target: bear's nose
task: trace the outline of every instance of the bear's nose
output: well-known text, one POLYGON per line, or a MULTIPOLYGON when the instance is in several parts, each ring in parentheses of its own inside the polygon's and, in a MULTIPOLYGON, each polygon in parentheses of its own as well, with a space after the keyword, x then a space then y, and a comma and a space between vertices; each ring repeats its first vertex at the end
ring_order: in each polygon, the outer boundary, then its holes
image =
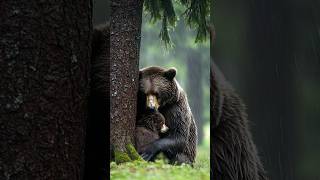
POLYGON ((158 110, 159 106, 158 101, 155 95, 147 95, 147 99, 146 97, 147 101, 146 104, 147 108, 153 111, 154 111, 158 110))

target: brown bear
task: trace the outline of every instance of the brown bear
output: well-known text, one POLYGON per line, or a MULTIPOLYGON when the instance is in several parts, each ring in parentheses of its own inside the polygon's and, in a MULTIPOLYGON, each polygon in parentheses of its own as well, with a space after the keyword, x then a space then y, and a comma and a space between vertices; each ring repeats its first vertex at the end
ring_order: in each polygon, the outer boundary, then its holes
POLYGON ((222 74, 212 61, 211 68, 211 87, 210 91, 211 95, 210 99, 211 107, 210 111, 213 127, 211 150, 213 164, 212 165, 212 178, 222 180, 267 180, 266 173, 258 155, 256 147, 253 141, 252 136, 249 130, 247 116, 244 105, 239 97, 235 92, 231 86, 225 79, 222 74))
POLYGON ((137 120, 135 134, 135 146, 137 151, 139 152, 143 152, 147 146, 149 144, 160 138, 161 134, 162 134, 168 131, 168 127, 165 124, 165 119, 163 115, 160 112, 156 111, 148 111, 148 112, 142 115, 140 119, 137 120))
POLYGON ((169 159, 170 163, 182 164, 181 163, 191 164, 195 161, 197 140, 197 131, 194 118, 188 103, 187 96, 175 78, 176 74, 176 68, 165 69, 160 67, 148 67, 140 70, 139 75, 138 109, 138 118, 139 120, 146 110, 157 110, 165 117, 166 123, 169 129, 164 136, 148 145, 142 153, 141 151, 141 156, 148 161, 153 161, 157 154, 161 152, 169 159), (150 97, 155 97, 154 99, 156 103, 150 103, 150 97))

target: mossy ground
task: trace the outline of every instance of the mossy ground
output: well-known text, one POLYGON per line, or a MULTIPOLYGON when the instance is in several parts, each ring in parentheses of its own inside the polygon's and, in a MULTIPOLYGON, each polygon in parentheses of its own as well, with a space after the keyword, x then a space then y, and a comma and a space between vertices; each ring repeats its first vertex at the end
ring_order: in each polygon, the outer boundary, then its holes
POLYGON ((185 180, 189 179, 198 180, 210 180, 210 154, 208 146, 199 146, 198 149, 198 153, 196 161, 193 168, 189 165, 173 166, 168 164, 163 160, 159 160, 155 162, 136 161, 120 164, 118 165, 114 162, 110 164, 110 176, 111 180, 185 180))

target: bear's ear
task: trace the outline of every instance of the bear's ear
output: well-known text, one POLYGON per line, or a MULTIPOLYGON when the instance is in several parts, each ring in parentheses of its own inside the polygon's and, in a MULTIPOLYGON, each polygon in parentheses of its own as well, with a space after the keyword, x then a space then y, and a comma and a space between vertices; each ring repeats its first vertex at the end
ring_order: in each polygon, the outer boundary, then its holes
POLYGON ((165 71, 164 72, 164 77, 165 77, 169 80, 173 80, 173 79, 176 75, 177 70, 173 67, 165 71))

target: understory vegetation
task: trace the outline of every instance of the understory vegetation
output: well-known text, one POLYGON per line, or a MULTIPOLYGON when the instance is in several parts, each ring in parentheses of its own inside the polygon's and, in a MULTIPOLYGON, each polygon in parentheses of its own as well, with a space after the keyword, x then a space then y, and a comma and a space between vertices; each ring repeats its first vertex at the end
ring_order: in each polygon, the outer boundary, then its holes
POLYGON ((156 160, 155 162, 137 161, 130 162, 117 165, 116 163, 112 162, 110 165, 110 176, 111 180, 172 180, 170 179, 179 180, 193 179, 196 180, 210 180, 210 153, 207 147, 201 146, 198 149, 198 153, 196 161, 193 168, 189 165, 182 165, 180 166, 170 165, 164 160, 156 160))

